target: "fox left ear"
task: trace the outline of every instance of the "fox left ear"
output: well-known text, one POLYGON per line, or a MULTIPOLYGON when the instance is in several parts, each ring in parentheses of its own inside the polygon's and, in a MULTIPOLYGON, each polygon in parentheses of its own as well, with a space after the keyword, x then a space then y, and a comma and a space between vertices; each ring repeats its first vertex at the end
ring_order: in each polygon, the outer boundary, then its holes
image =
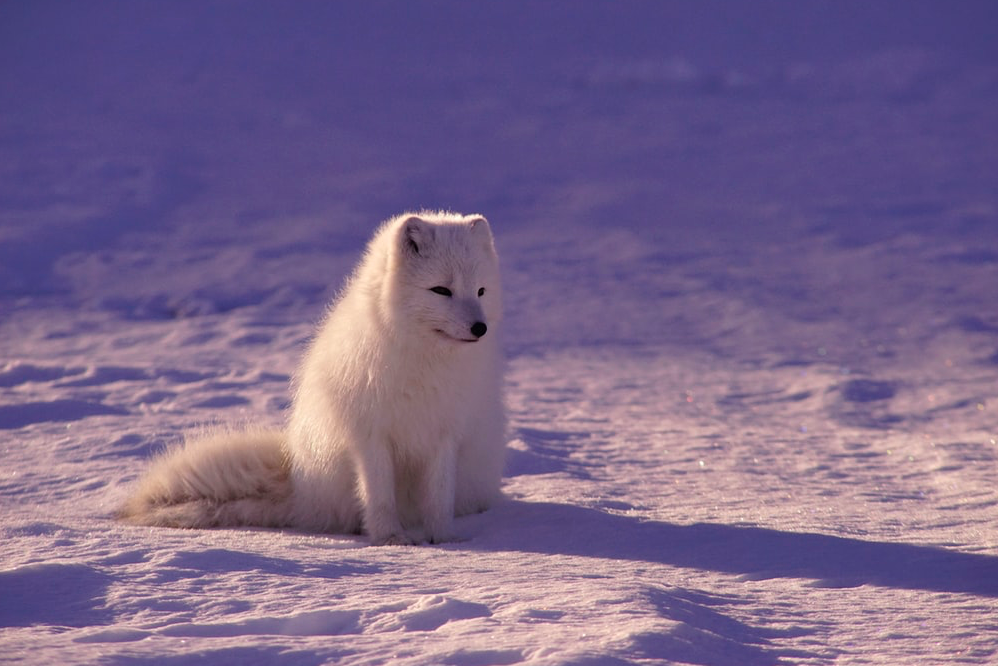
POLYGON ((479 215, 470 220, 470 225, 472 229, 479 233, 486 233, 491 239, 491 232, 489 224, 485 217, 479 215))
POLYGON ((435 235, 433 226, 417 216, 410 216, 402 223, 401 230, 401 245, 403 252, 413 256, 425 255, 427 250, 435 235))
POLYGON ((493 242, 493 238, 490 226, 487 220, 484 216, 475 216, 470 223, 470 227, 473 233, 485 242, 486 247, 494 251, 493 242))

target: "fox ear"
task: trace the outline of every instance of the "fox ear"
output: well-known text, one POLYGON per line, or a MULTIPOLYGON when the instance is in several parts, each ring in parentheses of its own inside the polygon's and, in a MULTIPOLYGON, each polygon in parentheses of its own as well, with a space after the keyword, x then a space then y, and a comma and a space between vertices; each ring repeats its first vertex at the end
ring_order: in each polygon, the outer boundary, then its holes
POLYGON ((493 238, 489 224, 485 217, 478 215, 473 218, 470 223, 471 232, 483 243, 487 250, 494 253, 494 243, 493 238))
POLYGON ((470 222, 471 229, 477 233, 486 235, 490 240, 492 236, 490 227, 487 219, 483 216, 477 214, 470 222))
POLYGON ((433 226, 417 216, 410 216, 404 220, 401 226, 400 240, 403 253, 413 256, 425 255, 428 248, 432 242, 435 234, 433 226))

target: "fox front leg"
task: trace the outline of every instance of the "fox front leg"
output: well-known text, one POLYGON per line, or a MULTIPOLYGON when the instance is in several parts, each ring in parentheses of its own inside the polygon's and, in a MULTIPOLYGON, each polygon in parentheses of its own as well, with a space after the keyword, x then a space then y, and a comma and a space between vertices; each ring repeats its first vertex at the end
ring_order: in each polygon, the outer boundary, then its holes
POLYGON ((395 466, 387 444, 377 441, 370 441, 367 446, 361 447, 358 458, 358 486, 363 512, 363 523, 372 545, 410 545, 416 542, 404 530, 399 519, 395 493, 395 466))
POLYGON ((455 502, 456 454, 455 446, 447 442, 427 463, 420 480, 419 495, 419 507, 427 540, 431 543, 442 543, 453 539, 453 529, 455 502))

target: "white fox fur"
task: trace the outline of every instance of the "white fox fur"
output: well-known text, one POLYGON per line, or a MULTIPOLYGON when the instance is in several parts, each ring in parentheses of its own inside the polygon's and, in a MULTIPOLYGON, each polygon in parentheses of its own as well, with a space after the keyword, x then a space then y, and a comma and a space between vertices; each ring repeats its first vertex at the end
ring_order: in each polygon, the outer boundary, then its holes
POLYGON ((365 530, 374 544, 438 542, 452 538, 453 516, 484 510, 498 499, 505 452, 501 349, 498 332, 502 312, 498 262, 489 225, 484 217, 425 212, 394 217, 379 228, 350 280, 328 314, 305 355, 296 378, 287 431, 223 432, 194 440, 156 460, 118 516, 136 524, 193 527, 252 525, 293 527, 310 531, 354 533, 365 530))

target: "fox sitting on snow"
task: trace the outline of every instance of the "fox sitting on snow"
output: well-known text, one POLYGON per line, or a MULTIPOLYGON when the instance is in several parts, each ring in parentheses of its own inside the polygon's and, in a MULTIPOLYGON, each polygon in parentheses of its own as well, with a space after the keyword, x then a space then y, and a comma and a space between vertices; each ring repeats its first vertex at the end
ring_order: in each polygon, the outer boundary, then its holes
POLYGON ((502 314, 498 262, 489 225, 485 217, 425 212, 391 218, 378 229, 350 280, 330 310, 303 359, 294 383, 290 420, 285 431, 226 432, 191 441, 156 460, 119 513, 119 519, 135 524, 194 528, 247 525, 296 528, 316 532, 367 533, 373 544, 437 543, 451 539, 454 516, 485 510, 499 498, 505 451, 501 353, 497 330, 502 314))

